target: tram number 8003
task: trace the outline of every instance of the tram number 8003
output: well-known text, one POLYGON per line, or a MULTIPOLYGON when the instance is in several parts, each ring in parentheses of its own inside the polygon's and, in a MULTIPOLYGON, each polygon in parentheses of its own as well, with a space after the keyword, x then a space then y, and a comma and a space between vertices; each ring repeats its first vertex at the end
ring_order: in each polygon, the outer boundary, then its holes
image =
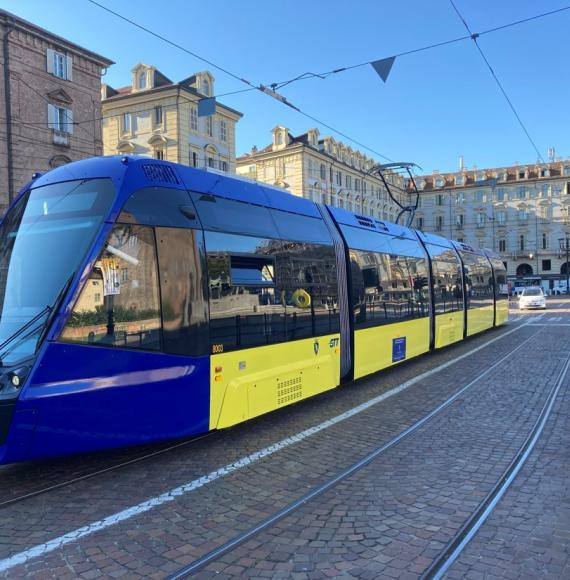
POLYGON ((212 354, 216 354, 223 353, 224 349, 224 345, 222 344, 216 344, 212 345, 212 354))

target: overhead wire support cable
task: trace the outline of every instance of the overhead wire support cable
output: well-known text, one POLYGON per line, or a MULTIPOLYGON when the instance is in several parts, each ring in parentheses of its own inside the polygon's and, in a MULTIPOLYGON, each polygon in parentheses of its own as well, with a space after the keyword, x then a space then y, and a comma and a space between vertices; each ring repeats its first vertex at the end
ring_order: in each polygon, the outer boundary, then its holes
POLYGON ((544 164, 544 160, 537 146, 526 127, 494 70, 479 44, 477 40, 481 33, 473 33, 471 29, 455 4, 453 0, 449 0, 455 12, 469 33, 471 38, 474 42, 480 54, 502 93, 520 125, 537 154, 540 161, 544 164))

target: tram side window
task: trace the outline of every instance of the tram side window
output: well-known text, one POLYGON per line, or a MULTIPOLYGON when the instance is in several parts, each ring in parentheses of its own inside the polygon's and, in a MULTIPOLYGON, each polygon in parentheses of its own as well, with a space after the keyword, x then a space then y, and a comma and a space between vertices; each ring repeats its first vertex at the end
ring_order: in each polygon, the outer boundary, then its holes
POLYGON ((210 341, 213 352, 217 352, 270 344, 338 332, 339 320, 334 247, 269 239, 205 231, 208 265, 210 309, 210 341))
POLYGON ((284 331, 288 340, 292 340, 334 333, 338 332, 340 327, 338 301, 338 293, 335 255, 333 246, 323 245, 301 242, 283 241, 282 251, 276 255, 276 268, 277 290, 281 303, 285 305, 286 313, 284 331))
POLYGON ((465 252, 461 253, 464 265, 467 308, 478 308, 488 306, 493 306, 494 302, 493 287, 493 277, 490 263, 482 256, 465 252))
POLYGON ((463 292, 460 265, 458 262, 433 259, 432 264, 433 275, 434 301, 436 314, 463 310, 463 292))
POLYGON ((161 313, 159 296, 157 262, 153 229, 149 227, 117 224, 113 229, 76 303, 61 337, 63 340, 84 344, 150 350, 161 350, 161 313))
POLYGON ((206 231, 205 235, 207 254, 210 315, 210 338, 211 350, 215 353, 285 341, 285 308, 276 292, 275 279, 274 255, 281 250, 281 242, 277 240, 206 231))
POLYGON ((208 308, 206 270, 203 236, 200 230, 158 227, 156 231, 163 319, 163 350, 168 353, 183 355, 204 355, 209 352, 208 335, 208 308))
POLYGON ((424 258, 354 250, 350 251, 354 319, 357 329, 393 323, 416 318, 429 316, 429 294, 427 264, 424 258))

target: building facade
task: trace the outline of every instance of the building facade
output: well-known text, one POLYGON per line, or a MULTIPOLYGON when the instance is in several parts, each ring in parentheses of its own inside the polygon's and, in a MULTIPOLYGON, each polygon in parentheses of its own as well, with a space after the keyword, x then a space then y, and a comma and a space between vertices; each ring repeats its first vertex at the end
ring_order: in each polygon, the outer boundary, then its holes
POLYGON ((83 48, 5 11, 0 10, 0 61, 4 70, 0 86, 0 212, 2 213, 21 187, 27 183, 35 172, 42 172, 69 162, 102 153, 102 143, 100 123, 101 111, 101 77, 106 68, 113 64, 111 60, 83 48))
MULTIPOLYGON (((314 128, 295 138, 286 127, 279 125, 272 130, 272 143, 259 151, 255 146, 249 153, 237 158, 237 174, 283 188, 295 195, 394 222, 398 213, 398 206, 389 198, 381 179, 368 173, 378 162, 329 136, 320 137, 318 129, 314 128)), ((404 186, 404 179, 399 175, 391 172, 386 179, 400 188, 404 186)), ((398 199, 409 197, 401 194, 401 189, 398 192, 398 199)))
POLYGON ((138 64, 132 71, 132 84, 116 90, 105 84, 102 89, 104 151, 106 155, 119 154, 131 154, 144 155, 196 167, 208 167, 235 173, 235 126, 243 114, 216 101, 212 115, 198 116, 198 105, 201 100, 211 98, 214 94, 214 77, 207 71, 195 74, 177 83, 172 81, 154 67, 146 64, 138 64))
POLYGON ((463 170, 453 173, 438 173, 417 177, 415 181, 420 194, 420 205, 415 217, 414 227, 471 244, 492 249, 501 255, 510 276, 538 275, 553 282, 560 279, 565 279, 568 266, 563 242, 569 234, 570 188, 570 159, 541 164, 519 165, 502 168, 463 170))

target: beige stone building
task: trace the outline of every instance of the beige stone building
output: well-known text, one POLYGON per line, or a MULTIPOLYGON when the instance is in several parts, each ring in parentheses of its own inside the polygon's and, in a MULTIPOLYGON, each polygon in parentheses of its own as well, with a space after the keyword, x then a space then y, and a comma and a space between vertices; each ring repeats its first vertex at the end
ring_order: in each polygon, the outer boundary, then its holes
MULTIPOLYGON (((237 158, 237 174, 283 188, 293 194, 383 219, 394 221, 398 213, 398 208, 390 199, 380 178, 371 175, 367 172, 378 163, 374 160, 329 136, 321 137, 318 130, 314 128, 299 136, 293 136, 286 127, 279 125, 272 130, 272 143, 259 151, 255 146, 249 153, 237 158)), ((389 181, 403 189, 404 181, 400 175, 391 173, 387 176, 389 181)))
POLYGON ((101 109, 100 98, 101 76, 112 61, 51 33, 4 10, 0 10, 0 60, 3 70, 0 86, 0 212, 4 211, 8 203, 35 172, 42 172, 67 162, 103 153, 100 123, 101 109))
POLYGON ((108 155, 125 153, 149 156, 196 167, 209 167, 228 172, 235 172, 235 126, 243 114, 218 102, 215 103, 215 113, 207 116, 198 116, 198 102, 214 95, 214 77, 207 71, 195 74, 179 82, 173 82, 153 66, 139 63, 132 71, 132 80, 129 86, 117 89, 104 84, 102 90, 104 152, 108 155))
POLYGON ((541 164, 518 165, 487 169, 464 169, 451 173, 435 173, 415 178, 420 194, 420 206, 416 214, 415 227, 499 252, 507 266, 509 276, 538 275, 547 280, 565 279, 567 270, 566 253, 559 244, 570 234, 569 224, 570 198, 570 158, 541 164))

